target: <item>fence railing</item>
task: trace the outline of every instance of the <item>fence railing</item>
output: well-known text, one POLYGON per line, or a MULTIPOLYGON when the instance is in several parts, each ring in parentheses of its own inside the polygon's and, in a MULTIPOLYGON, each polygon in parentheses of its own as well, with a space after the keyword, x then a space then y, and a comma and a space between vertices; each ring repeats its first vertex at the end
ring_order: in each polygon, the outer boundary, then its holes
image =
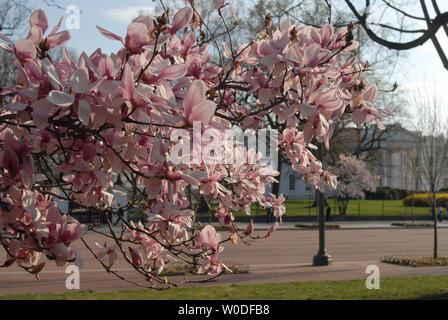
MULTIPOLYGON (((402 200, 349 200, 345 215, 345 216, 404 216, 408 217, 427 216, 431 215, 431 208, 427 207, 419 207, 405 206, 402 200)), ((287 200, 285 203, 287 216, 317 216, 318 208, 316 207, 314 199, 303 199, 299 200, 287 200)), ((340 216, 344 215, 340 211, 338 203, 335 199, 326 199, 325 215, 330 206, 330 216, 340 216)), ((256 206, 251 206, 251 216, 267 216, 267 211, 256 206)), ((210 214, 207 212, 198 213, 198 217, 206 217, 210 214)), ((234 212, 234 216, 245 216, 246 212, 234 212)), ((448 220, 448 214, 444 208, 443 217, 448 220)))

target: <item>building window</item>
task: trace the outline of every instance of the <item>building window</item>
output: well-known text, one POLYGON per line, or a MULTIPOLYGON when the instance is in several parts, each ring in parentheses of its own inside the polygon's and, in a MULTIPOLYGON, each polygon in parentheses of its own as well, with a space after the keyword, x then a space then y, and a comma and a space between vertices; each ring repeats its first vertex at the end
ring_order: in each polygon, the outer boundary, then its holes
POLYGON ((295 190, 295 182, 296 178, 294 174, 290 174, 289 177, 289 190, 295 190))

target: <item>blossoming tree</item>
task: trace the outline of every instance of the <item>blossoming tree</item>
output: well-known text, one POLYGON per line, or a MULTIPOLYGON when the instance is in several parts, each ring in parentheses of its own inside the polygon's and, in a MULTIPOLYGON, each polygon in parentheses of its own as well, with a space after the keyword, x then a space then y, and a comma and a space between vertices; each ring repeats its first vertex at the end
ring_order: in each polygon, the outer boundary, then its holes
MULTIPOLYGON (((123 278, 114 268, 118 258, 128 263, 142 276, 142 286, 161 288, 177 284, 160 276, 166 264, 174 260, 198 266, 198 273, 209 273, 209 279, 218 276, 228 267, 218 259, 226 243, 269 236, 277 228, 278 222, 265 234, 255 236, 252 222, 243 231, 234 224, 233 211, 243 210, 250 214, 251 204, 272 208, 278 219, 284 213, 283 198, 265 194, 265 186, 274 181, 278 171, 261 161, 256 150, 230 144, 232 155, 246 158, 245 163, 222 163, 218 161, 194 161, 196 152, 207 149, 212 139, 202 139, 195 145, 194 138, 210 129, 222 132, 234 126, 259 130, 264 116, 273 115, 287 124, 287 129, 278 138, 278 150, 290 159, 294 169, 319 189, 336 185, 336 177, 323 169, 311 151, 317 147, 312 142, 323 143, 328 149, 335 119, 349 113, 356 124, 378 121, 387 114, 373 106, 377 93, 375 84, 366 85, 365 74, 367 66, 351 54, 359 44, 353 39, 352 27, 336 30, 331 26, 301 28, 286 20, 279 26, 273 26, 268 14, 265 26, 250 43, 234 48, 230 31, 225 44, 214 43, 219 55, 219 62, 212 61, 206 39, 215 39, 190 0, 187 6, 171 17, 168 10, 154 19, 140 15, 128 26, 125 38, 97 26, 100 33, 111 40, 122 42, 122 47, 117 53, 105 54, 100 48, 90 54, 83 52, 75 62, 66 54, 55 62, 48 53, 70 39, 69 31, 59 31, 61 21, 48 33, 49 24, 44 10, 37 10, 31 14, 29 36, 14 42, 2 34, 0 46, 14 57, 18 75, 15 85, 1 89, 2 103, 0 114, 0 243, 6 254, 5 268, 15 263, 28 272, 38 274, 50 260, 62 267, 69 263, 81 264, 81 258, 71 244, 81 240, 107 272, 123 278), (96 211, 103 215, 109 232, 82 224, 69 215, 62 214, 58 208, 59 201, 68 201, 72 206, 96 211), (203 196, 210 201, 209 206, 221 223, 230 226, 230 231, 220 234, 210 224, 200 230, 193 222, 197 207, 196 196, 203 196), (119 173, 126 180, 123 186, 130 186, 130 197, 126 206, 116 206, 113 189, 115 178, 119 173), (192 154, 182 155, 191 161, 174 161, 172 150, 180 143, 190 146, 193 141, 192 154), (126 221, 121 213, 131 208, 141 208, 146 217, 138 223, 126 221), (88 230, 105 237, 99 251, 83 238, 88 230), (172 140, 176 130, 186 130, 190 136, 180 140, 172 140), (121 221, 122 230, 117 231, 109 219, 112 215, 121 221), (258 102, 255 108, 246 105, 247 98, 258 102)), ((212 10, 232 10, 226 3, 214 0, 212 10)), ((229 151, 229 142, 221 145, 229 151)))
POLYGON ((352 155, 346 156, 340 153, 339 159, 334 166, 329 167, 328 170, 337 177, 338 183, 336 188, 328 191, 329 195, 337 198, 339 212, 342 216, 346 214, 348 203, 350 199, 364 199, 365 195, 365 191, 375 191, 375 185, 373 177, 367 168, 365 162, 352 155))

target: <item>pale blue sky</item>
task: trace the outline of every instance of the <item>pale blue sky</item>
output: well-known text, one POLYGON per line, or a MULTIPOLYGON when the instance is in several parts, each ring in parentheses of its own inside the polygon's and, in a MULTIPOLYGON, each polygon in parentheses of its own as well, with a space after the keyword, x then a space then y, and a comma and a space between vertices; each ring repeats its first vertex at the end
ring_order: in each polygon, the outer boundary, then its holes
MULTIPOLYGON (((85 51, 89 54, 99 47, 106 53, 117 51, 121 43, 104 38, 96 29, 97 24, 104 28, 124 37, 126 32, 126 28, 130 21, 141 11, 151 13, 154 4, 152 0, 57 0, 59 6, 77 5, 81 10, 79 30, 70 30, 72 38, 67 45, 76 49, 78 53, 85 51)), ((402 62, 396 69, 393 79, 397 80, 401 88, 411 89, 419 86, 424 82, 436 83, 444 99, 448 101, 448 70, 444 69, 431 41, 427 41, 425 45, 408 51, 408 59, 402 62)), ((29 0, 44 9, 49 17, 50 25, 55 25, 61 16, 65 16, 64 10, 53 7, 45 6, 42 0, 29 0)), ((446 52, 448 52, 448 39, 441 28, 437 36, 446 52)), ((442 12, 448 10, 448 0, 438 1, 442 12)), ((184 3, 184 0, 171 0, 180 3, 184 3)), ((422 14, 415 8, 415 13, 422 14)), ((169 0, 164 1, 169 4, 169 0)))
MULTIPOLYGON (((60 7, 65 7, 71 5, 75 5, 79 7, 81 12, 80 17, 80 30, 74 29, 70 31, 72 37, 70 41, 67 45, 76 49, 78 53, 85 51, 89 54, 99 47, 106 53, 115 52, 120 48, 120 43, 109 40, 100 34, 96 28, 96 24, 123 37, 125 36, 127 25, 137 16, 140 11, 152 13, 154 3, 150 0, 61 0, 56 1, 60 7)), ((36 4, 46 11, 50 22, 56 23, 62 16, 66 16, 64 10, 58 8, 45 6, 41 0, 34 0, 36 4)))

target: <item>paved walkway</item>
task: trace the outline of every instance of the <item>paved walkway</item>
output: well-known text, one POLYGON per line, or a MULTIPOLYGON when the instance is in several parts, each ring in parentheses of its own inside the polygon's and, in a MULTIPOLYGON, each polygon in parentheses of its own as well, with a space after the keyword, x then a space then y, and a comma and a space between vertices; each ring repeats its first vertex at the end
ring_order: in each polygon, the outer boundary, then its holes
MULTIPOLYGON (((404 223, 412 223, 412 221, 407 221, 340 221, 326 222, 326 224, 339 225, 339 228, 330 228, 327 230, 365 229, 432 229, 432 226, 418 227, 410 227, 394 226, 391 224, 395 222, 404 223)), ((284 221, 279 227, 277 230, 305 230, 309 229, 313 230, 315 228, 310 228, 296 227, 296 224, 309 225, 316 225, 316 222, 284 221)), ((262 231, 268 230, 273 224, 273 222, 268 223, 258 222, 254 222, 255 230, 262 231)), ((444 228, 448 228, 448 221, 438 222, 438 228, 442 229, 444 228)), ((237 222, 236 225, 242 229, 246 228, 249 222, 237 222)), ((105 226, 98 228, 98 230, 107 232, 110 230, 105 226)), ((417 224, 424 223, 434 223, 429 220, 427 221, 416 221, 417 224)), ((117 226, 113 228, 118 232, 121 231, 121 227, 117 226)), ((217 222, 211 224, 215 226, 220 224, 217 222)))
MULTIPOLYGON (((357 229, 402 229, 425 228, 433 228, 432 226, 422 227, 411 227, 394 226, 392 225, 395 221, 335 221, 331 222, 326 222, 326 224, 338 225, 341 227, 334 230, 357 229)), ((302 230, 306 228, 295 227, 296 224, 311 225, 317 224, 314 222, 292 222, 288 221, 280 224, 279 229, 286 230, 295 230, 297 229, 302 230)), ((273 223, 254 223, 256 230, 267 230, 273 223)), ((438 228, 448 228, 448 221, 438 222, 438 228)), ((417 224, 424 223, 434 223, 430 220, 426 221, 416 221, 417 224)), ((247 223, 237 223, 237 225, 243 227, 247 225, 247 223)), ((412 223, 412 221, 396 221, 400 223, 412 223)))
MULTIPOLYGON (((250 273, 224 276, 218 283, 209 283, 204 285, 211 285, 233 283, 256 283, 302 281, 357 279, 366 279, 367 275, 365 271, 368 265, 375 264, 379 266, 382 278, 387 277, 448 274, 448 267, 413 268, 379 263, 381 256, 386 255, 430 255, 432 251, 432 229, 397 229, 392 232, 389 228, 375 229, 363 229, 349 228, 341 230, 328 230, 326 234, 326 246, 334 261, 334 265, 323 267, 312 267, 311 261, 318 248, 318 234, 316 230, 296 230, 279 230, 267 239, 256 240, 249 247, 239 242, 235 245, 227 245, 222 255, 223 261, 234 264, 242 264, 249 267, 250 273)), ((37 281, 32 275, 26 274, 15 266, 0 269, 0 295, 43 292, 67 292, 65 285, 66 275, 63 268, 58 268, 51 261, 40 275, 41 280, 37 281)), ((137 287, 117 279, 112 275, 108 275, 90 255, 80 242, 75 244, 84 260, 84 267, 81 271, 81 289, 101 291, 128 289, 132 289, 137 287)), ((142 281, 136 273, 120 259, 115 269, 130 280, 142 281)), ((448 231, 444 228, 439 231, 439 255, 448 256, 448 231)), ((98 235, 89 233, 86 237, 87 242, 94 246, 94 242, 100 242, 98 235)), ((183 277, 170 277, 172 281, 181 280, 183 277)))

